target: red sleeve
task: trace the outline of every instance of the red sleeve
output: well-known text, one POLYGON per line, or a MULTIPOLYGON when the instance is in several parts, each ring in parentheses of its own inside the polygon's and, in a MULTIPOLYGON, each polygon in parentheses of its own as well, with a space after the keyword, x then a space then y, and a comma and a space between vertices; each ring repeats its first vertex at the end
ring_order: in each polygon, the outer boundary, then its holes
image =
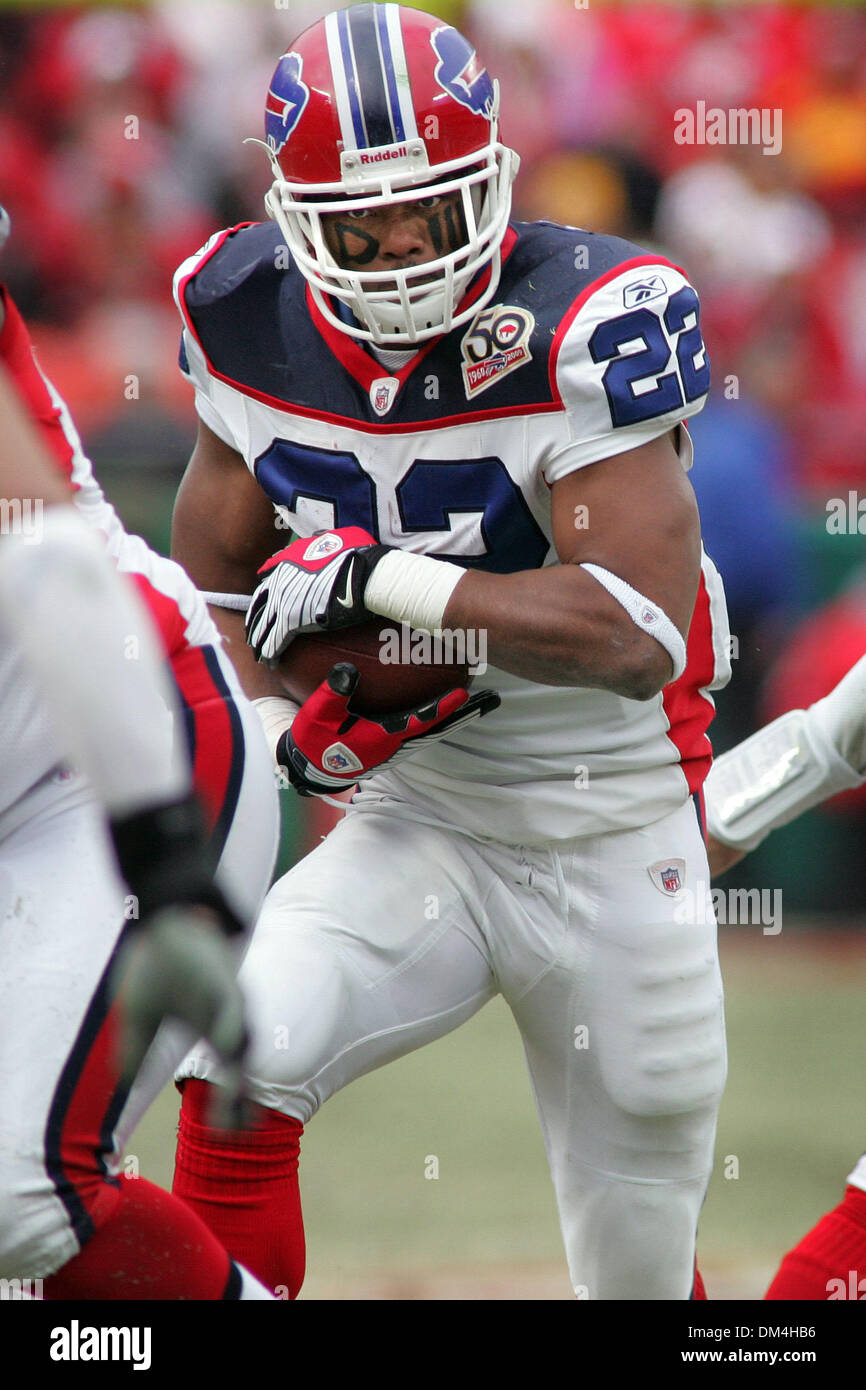
POLYGON ((0 336, 0 359, 8 371, 41 435, 43 441, 62 475, 71 481, 73 461, 73 449, 63 430, 58 409, 54 406, 47 385, 35 361, 33 346, 23 320, 6 287, 0 284, 0 291, 5 311, 5 317, 0 336))

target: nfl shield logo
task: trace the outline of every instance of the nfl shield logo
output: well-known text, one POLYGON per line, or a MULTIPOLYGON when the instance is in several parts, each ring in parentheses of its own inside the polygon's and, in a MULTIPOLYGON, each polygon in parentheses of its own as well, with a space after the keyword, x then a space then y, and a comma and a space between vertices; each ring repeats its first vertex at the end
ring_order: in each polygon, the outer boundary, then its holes
POLYGON ((666 891, 672 893, 677 892, 681 885, 679 869, 673 866, 669 866, 661 871, 661 877, 662 883, 666 891))
POLYGON ((685 860, 681 858, 672 858, 660 861, 648 867, 648 872, 654 885, 667 896, 676 896, 684 886, 685 876, 685 860))
POLYGON ((322 755, 322 766, 325 770, 337 775, 362 771, 363 764, 345 744, 338 742, 329 746, 322 755))
POLYGON ((374 410, 380 416, 387 414, 393 405, 401 384, 398 378, 390 377, 378 378, 371 383, 370 390, 370 400, 374 410))
POLYGON ((314 538, 310 545, 306 547, 302 558, 306 561, 318 561, 338 552, 343 548, 343 539, 333 533, 325 532, 314 538))

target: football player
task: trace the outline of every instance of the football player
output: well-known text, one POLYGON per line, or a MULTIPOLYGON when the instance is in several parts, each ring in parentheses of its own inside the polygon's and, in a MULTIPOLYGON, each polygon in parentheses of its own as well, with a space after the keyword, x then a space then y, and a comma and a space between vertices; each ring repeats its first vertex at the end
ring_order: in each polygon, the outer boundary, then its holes
POLYGON ((0 289, 0 459, 4 534, 0 542, 0 605, 5 633, 0 661, 4 777, 0 807, 0 1172, 0 1271, 5 1278, 41 1278, 46 1299, 266 1299, 274 1296, 234 1261, 197 1216, 146 1179, 121 1170, 122 1143, 194 1038, 205 1029, 236 1080, 245 1041, 243 1010, 234 978, 243 934, 267 889, 276 842, 276 801, 269 755, 202 603, 183 571, 126 533, 96 484, 65 408, 35 363, 27 332, 7 291, 0 289), (121 994, 133 1029, 123 1072, 116 1048, 122 1025, 121 994), (93 789, 110 814, 110 835, 93 789), (70 755, 89 779, 65 765, 70 755), (129 1082, 145 1057, 133 1094, 129 1082))
MULTIPOLYGON (((793 710, 777 718, 716 761, 705 785, 709 862, 713 875, 722 873, 763 842, 770 833, 826 799, 866 782, 866 656, 862 657, 828 695, 805 710, 793 710)), ((822 1300, 850 1296, 852 1270, 858 1298, 866 1286, 866 1241, 866 1155, 849 1175, 842 1203, 822 1218, 784 1258, 765 1296, 769 1300, 822 1300)))
POLYGON ((702 555, 685 419, 702 407, 710 381, 696 294, 681 269, 620 239, 547 223, 511 225, 510 194, 518 157, 499 140, 499 89, 466 39, 442 20, 395 4, 362 4, 329 15, 287 46, 266 96, 265 144, 273 175, 265 222, 222 231, 179 269, 175 293, 183 320, 181 365, 195 389, 199 438, 175 504, 174 552, 210 597, 248 693, 257 698, 279 764, 300 792, 317 795, 359 783, 347 815, 329 837, 270 891, 241 974, 252 1014, 251 1086, 259 1107, 255 1129, 225 1136, 207 1123, 207 1097, 222 1073, 207 1047, 196 1048, 179 1071, 183 1092, 175 1187, 267 1285, 299 1289, 305 1256, 296 1171, 302 1127, 338 1087, 458 1026, 500 992, 522 1035, 549 1158, 573 1288, 597 1299, 688 1299, 692 1287, 696 1225, 708 1178, 726 1058, 715 927, 677 924, 676 893, 708 873, 697 802, 710 759, 711 694, 729 675, 724 597, 715 567, 702 555), (491 694, 465 692, 403 731, 352 715, 352 672, 339 671, 298 710, 287 700, 274 667, 297 633, 362 622, 374 615, 426 631, 479 629, 486 636, 491 694), (280 527, 298 538, 273 554, 280 527))

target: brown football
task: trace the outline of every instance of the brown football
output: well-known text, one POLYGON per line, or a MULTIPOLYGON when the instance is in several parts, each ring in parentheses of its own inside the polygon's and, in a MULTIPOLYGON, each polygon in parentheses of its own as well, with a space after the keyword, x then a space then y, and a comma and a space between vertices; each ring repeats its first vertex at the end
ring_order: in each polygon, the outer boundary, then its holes
POLYGON ((427 635, 378 616, 364 623, 330 632, 300 635, 292 641, 278 668, 278 674, 288 695, 300 704, 327 678, 332 667, 339 662, 350 662, 359 670, 360 682, 350 704, 357 713, 370 716, 399 712, 427 703, 457 686, 466 687, 471 679, 467 662, 450 659, 458 652, 427 635))

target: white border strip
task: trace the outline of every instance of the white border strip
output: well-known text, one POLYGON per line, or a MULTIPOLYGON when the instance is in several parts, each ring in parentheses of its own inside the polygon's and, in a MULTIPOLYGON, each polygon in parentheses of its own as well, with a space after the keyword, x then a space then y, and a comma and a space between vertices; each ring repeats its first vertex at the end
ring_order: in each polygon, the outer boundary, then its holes
POLYGON ((349 100, 347 80, 344 67, 341 41, 338 28, 338 12, 334 11, 327 15, 325 21, 326 38, 343 144, 344 150, 354 150, 358 148, 349 100))
POLYGON ((391 54, 402 121, 406 141, 418 138, 418 131, 400 20, 400 5, 388 2, 385 6, 387 30, 391 48, 391 54))

